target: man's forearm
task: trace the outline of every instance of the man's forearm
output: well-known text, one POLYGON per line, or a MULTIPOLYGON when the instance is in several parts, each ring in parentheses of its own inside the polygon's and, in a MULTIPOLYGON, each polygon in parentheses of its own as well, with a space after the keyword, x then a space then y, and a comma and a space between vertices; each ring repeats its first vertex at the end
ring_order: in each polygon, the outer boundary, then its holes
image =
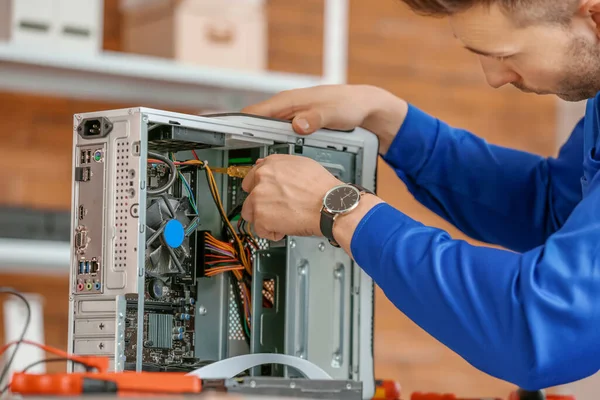
POLYGON ((401 99, 389 92, 377 87, 368 87, 372 101, 373 107, 363 122, 362 127, 375 134, 379 140, 379 150, 380 154, 385 155, 390 147, 405 119, 408 111, 408 105, 406 101, 401 99))
POLYGON ((572 222, 547 240, 546 245, 521 254, 509 251, 472 245, 460 240, 452 240, 446 232, 419 223, 385 203, 376 205, 378 199, 365 197, 360 209, 344 217, 334 229, 343 247, 347 248, 350 235, 352 257, 383 291, 388 299, 405 315, 430 334, 482 371, 530 390, 543 388, 581 379, 596 372, 598 348, 597 333, 600 315, 594 308, 600 301, 600 293, 597 289, 600 277, 596 272, 597 247, 596 232, 600 230, 595 222, 600 216, 597 204, 600 192, 592 189, 589 195, 571 215, 572 222))

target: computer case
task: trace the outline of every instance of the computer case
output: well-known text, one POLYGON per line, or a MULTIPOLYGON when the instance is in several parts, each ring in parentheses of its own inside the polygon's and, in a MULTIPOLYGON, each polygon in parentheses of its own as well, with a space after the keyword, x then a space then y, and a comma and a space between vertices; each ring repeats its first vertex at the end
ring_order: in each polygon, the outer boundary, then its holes
MULTIPOLYGON (((375 191, 378 144, 376 136, 362 129, 345 132, 324 129, 304 137, 293 132, 290 122, 240 114, 195 116, 145 108, 131 108, 74 115, 73 176, 69 335, 69 352, 80 355, 101 355, 110 357, 112 370, 187 371, 214 361, 248 353, 280 353, 304 358, 326 371, 334 379, 362 382, 364 399, 374 394, 373 349, 374 283, 345 252, 319 237, 288 237, 277 243, 258 238, 248 239, 252 244, 248 250, 253 272, 237 281, 232 271, 217 273, 213 266, 228 253, 218 245, 228 241, 223 212, 239 232, 248 233, 249 227, 237 215, 245 197, 240 178, 212 173, 224 212, 219 210, 205 167, 250 166, 258 159, 278 152, 314 158, 340 179, 375 191), (165 158, 177 165, 177 174, 171 173, 165 158)), ((250 376, 298 378, 293 370, 275 364, 247 371, 250 376)))

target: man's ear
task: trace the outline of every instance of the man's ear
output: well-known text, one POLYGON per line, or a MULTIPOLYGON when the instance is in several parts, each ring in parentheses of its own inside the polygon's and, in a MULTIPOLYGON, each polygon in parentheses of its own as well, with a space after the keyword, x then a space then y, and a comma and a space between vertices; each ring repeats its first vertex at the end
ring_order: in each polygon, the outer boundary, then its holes
POLYGON ((586 17, 591 18, 594 22, 596 26, 596 32, 600 34, 600 0, 580 0, 580 5, 578 9, 579 14, 586 17))

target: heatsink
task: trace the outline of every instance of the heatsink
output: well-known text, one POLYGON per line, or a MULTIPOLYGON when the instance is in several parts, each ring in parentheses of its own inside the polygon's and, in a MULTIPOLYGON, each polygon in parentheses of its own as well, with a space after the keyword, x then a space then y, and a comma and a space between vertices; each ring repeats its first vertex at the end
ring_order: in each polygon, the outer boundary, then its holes
POLYGON ((149 348, 172 349, 173 345, 172 331, 174 326, 174 319, 173 315, 167 314, 151 314, 148 315, 148 321, 147 340, 146 344, 149 348))

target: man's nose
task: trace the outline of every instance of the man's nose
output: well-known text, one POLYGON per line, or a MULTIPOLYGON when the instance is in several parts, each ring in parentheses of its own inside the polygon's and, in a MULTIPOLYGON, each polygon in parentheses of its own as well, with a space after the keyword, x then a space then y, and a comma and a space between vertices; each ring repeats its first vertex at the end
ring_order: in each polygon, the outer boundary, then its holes
POLYGON ((491 59, 487 57, 480 56, 480 62, 488 83, 488 84, 494 88, 499 88, 505 85, 519 80, 519 75, 508 67, 502 61, 491 59))

